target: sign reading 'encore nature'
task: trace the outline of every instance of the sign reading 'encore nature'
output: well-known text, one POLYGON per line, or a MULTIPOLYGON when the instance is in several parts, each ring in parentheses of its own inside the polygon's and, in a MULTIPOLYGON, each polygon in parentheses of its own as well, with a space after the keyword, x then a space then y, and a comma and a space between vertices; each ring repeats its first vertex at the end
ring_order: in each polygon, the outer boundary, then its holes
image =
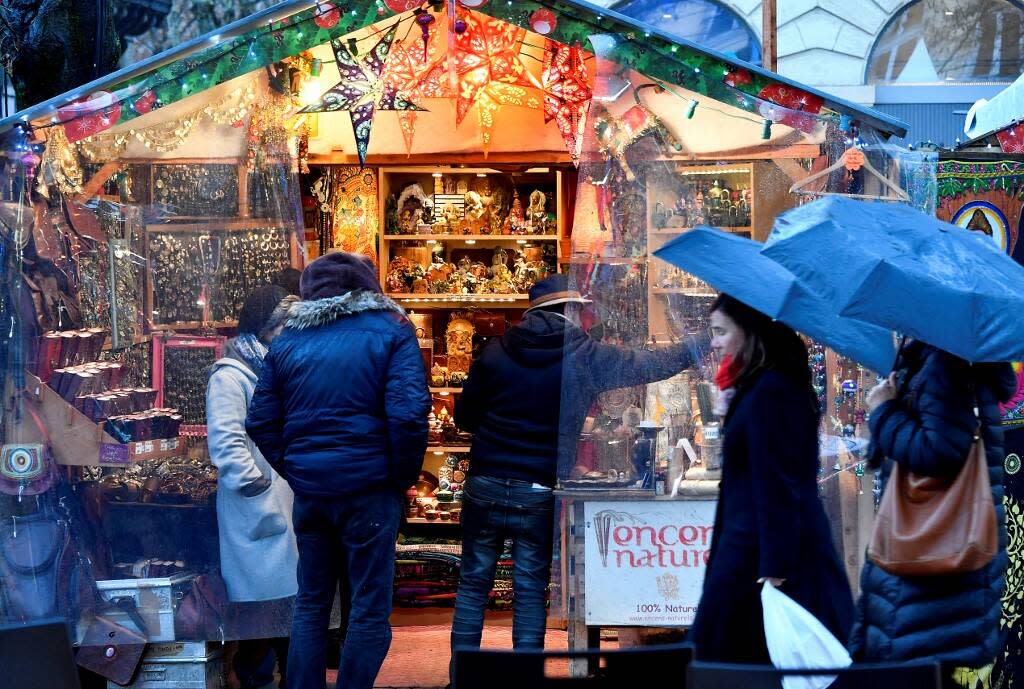
POLYGON ((585 507, 585 559, 586 622, 590 625, 653 626, 687 626, 693 623, 709 555, 716 502, 708 500, 613 502, 586 502, 585 507))

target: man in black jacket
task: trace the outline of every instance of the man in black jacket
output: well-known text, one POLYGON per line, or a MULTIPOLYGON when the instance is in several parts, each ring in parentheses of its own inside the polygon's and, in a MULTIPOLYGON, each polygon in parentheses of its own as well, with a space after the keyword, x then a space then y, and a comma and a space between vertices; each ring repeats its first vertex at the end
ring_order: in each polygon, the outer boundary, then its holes
POLYGON ((462 567, 452 632, 452 648, 479 648, 486 604, 505 539, 512 539, 514 601, 513 640, 515 649, 542 649, 545 630, 545 599, 552 557, 554 500, 553 492, 559 467, 568 468, 574 463, 577 443, 587 413, 596 396, 603 391, 662 380, 676 374, 698 362, 697 343, 692 341, 651 351, 626 349, 594 341, 580 326, 580 309, 589 301, 570 288, 565 275, 556 275, 536 284, 530 291, 531 306, 520 323, 488 345, 472 366, 454 411, 458 426, 474 433, 470 473, 464 492, 462 567))

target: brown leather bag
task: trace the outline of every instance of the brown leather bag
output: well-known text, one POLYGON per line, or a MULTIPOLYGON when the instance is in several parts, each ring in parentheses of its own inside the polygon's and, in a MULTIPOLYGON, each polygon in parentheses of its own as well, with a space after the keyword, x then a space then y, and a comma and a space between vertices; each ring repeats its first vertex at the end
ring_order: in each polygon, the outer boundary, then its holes
POLYGON ((201 574, 194 579, 191 588, 182 599, 175 616, 176 636, 181 639, 208 640, 225 640, 225 621, 228 599, 225 585, 221 577, 215 574, 201 574))
POLYGON ((895 463, 880 504, 868 550, 869 559, 886 572, 903 577, 938 576, 969 572, 980 569, 993 559, 998 549, 998 529, 980 423, 966 461, 956 478, 951 481, 915 475, 895 463))
POLYGON ((137 611, 134 600, 130 598, 118 598, 104 604, 101 597, 97 601, 99 606, 85 634, 75 660, 78 665, 122 686, 131 683, 144 655, 147 639, 146 625, 137 611), (105 617, 104 612, 119 611, 125 613, 139 631, 133 629, 105 617))

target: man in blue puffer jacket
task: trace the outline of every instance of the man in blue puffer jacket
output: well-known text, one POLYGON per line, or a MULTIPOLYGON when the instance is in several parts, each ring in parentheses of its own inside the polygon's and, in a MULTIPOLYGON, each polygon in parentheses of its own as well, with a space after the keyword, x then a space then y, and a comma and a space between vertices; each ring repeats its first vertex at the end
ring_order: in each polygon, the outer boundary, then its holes
POLYGON ((370 689, 391 643, 390 616, 396 540, 404 490, 416 480, 426 450, 430 399, 425 371, 415 334, 401 307, 382 294, 373 264, 363 256, 333 252, 309 264, 300 279, 302 301, 292 306, 286 326, 269 351, 249 409, 245 429, 272 466, 288 481, 294 492, 294 525, 299 550, 298 585, 288 663, 290 687, 322 689, 325 679, 325 641, 335 590, 351 600, 337 688, 370 689))

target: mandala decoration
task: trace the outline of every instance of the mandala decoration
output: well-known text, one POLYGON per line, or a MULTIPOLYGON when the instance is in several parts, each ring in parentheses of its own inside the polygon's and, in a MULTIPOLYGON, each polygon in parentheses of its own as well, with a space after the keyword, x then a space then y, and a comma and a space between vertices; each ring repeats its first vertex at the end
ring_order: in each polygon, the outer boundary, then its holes
POLYGON ((1015 475, 1021 470, 1021 457, 1016 453, 1011 453, 1005 458, 1004 465, 1004 469, 1008 475, 1015 475))
POLYGON ((532 86, 526 69, 519 55, 523 39, 526 33, 525 29, 503 21, 461 9, 458 17, 465 25, 465 30, 454 35, 455 52, 454 67, 457 82, 456 125, 461 123, 472 106, 476 105, 484 152, 488 153, 494 122, 494 114, 503 105, 515 105, 538 108, 540 103, 529 97, 526 87, 532 86))
MULTIPOLYGON (((426 98, 445 98, 453 95, 448 74, 446 46, 440 45, 440 37, 447 37, 447 31, 442 28, 432 32, 428 41, 426 51, 418 44, 398 42, 392 46, 383 74, 386 88, 394 88, 406 101, 419 103, 426 98)), ((405 110, 398 113, 399 119, 407 154, 411 154, 412 145, 415 134, 415 128, 418 115, 416 110, 405 110)))
POLYGON ((555 121, 573 161, 578 163, 586 119, 593 93, 589 80, 584 50, 577 46, 572 46, 548 40, 546 46, 543 71, 538 85, 544 94, 544 109, 545 123, 555 121))
POLYGON ((364 165, 370 139, 373 118, 376 110, 415 111, 423 109, 401 96, 393 86, 389 86, 381 77, 398 28, 397 24, 391 27, 370 51, 357 58, 349 49, 341 37, 331 40, 341 80, 316 102, 304 108, 299 112, 327 112, 348 111, 351 117, 360 165, 364 165))

